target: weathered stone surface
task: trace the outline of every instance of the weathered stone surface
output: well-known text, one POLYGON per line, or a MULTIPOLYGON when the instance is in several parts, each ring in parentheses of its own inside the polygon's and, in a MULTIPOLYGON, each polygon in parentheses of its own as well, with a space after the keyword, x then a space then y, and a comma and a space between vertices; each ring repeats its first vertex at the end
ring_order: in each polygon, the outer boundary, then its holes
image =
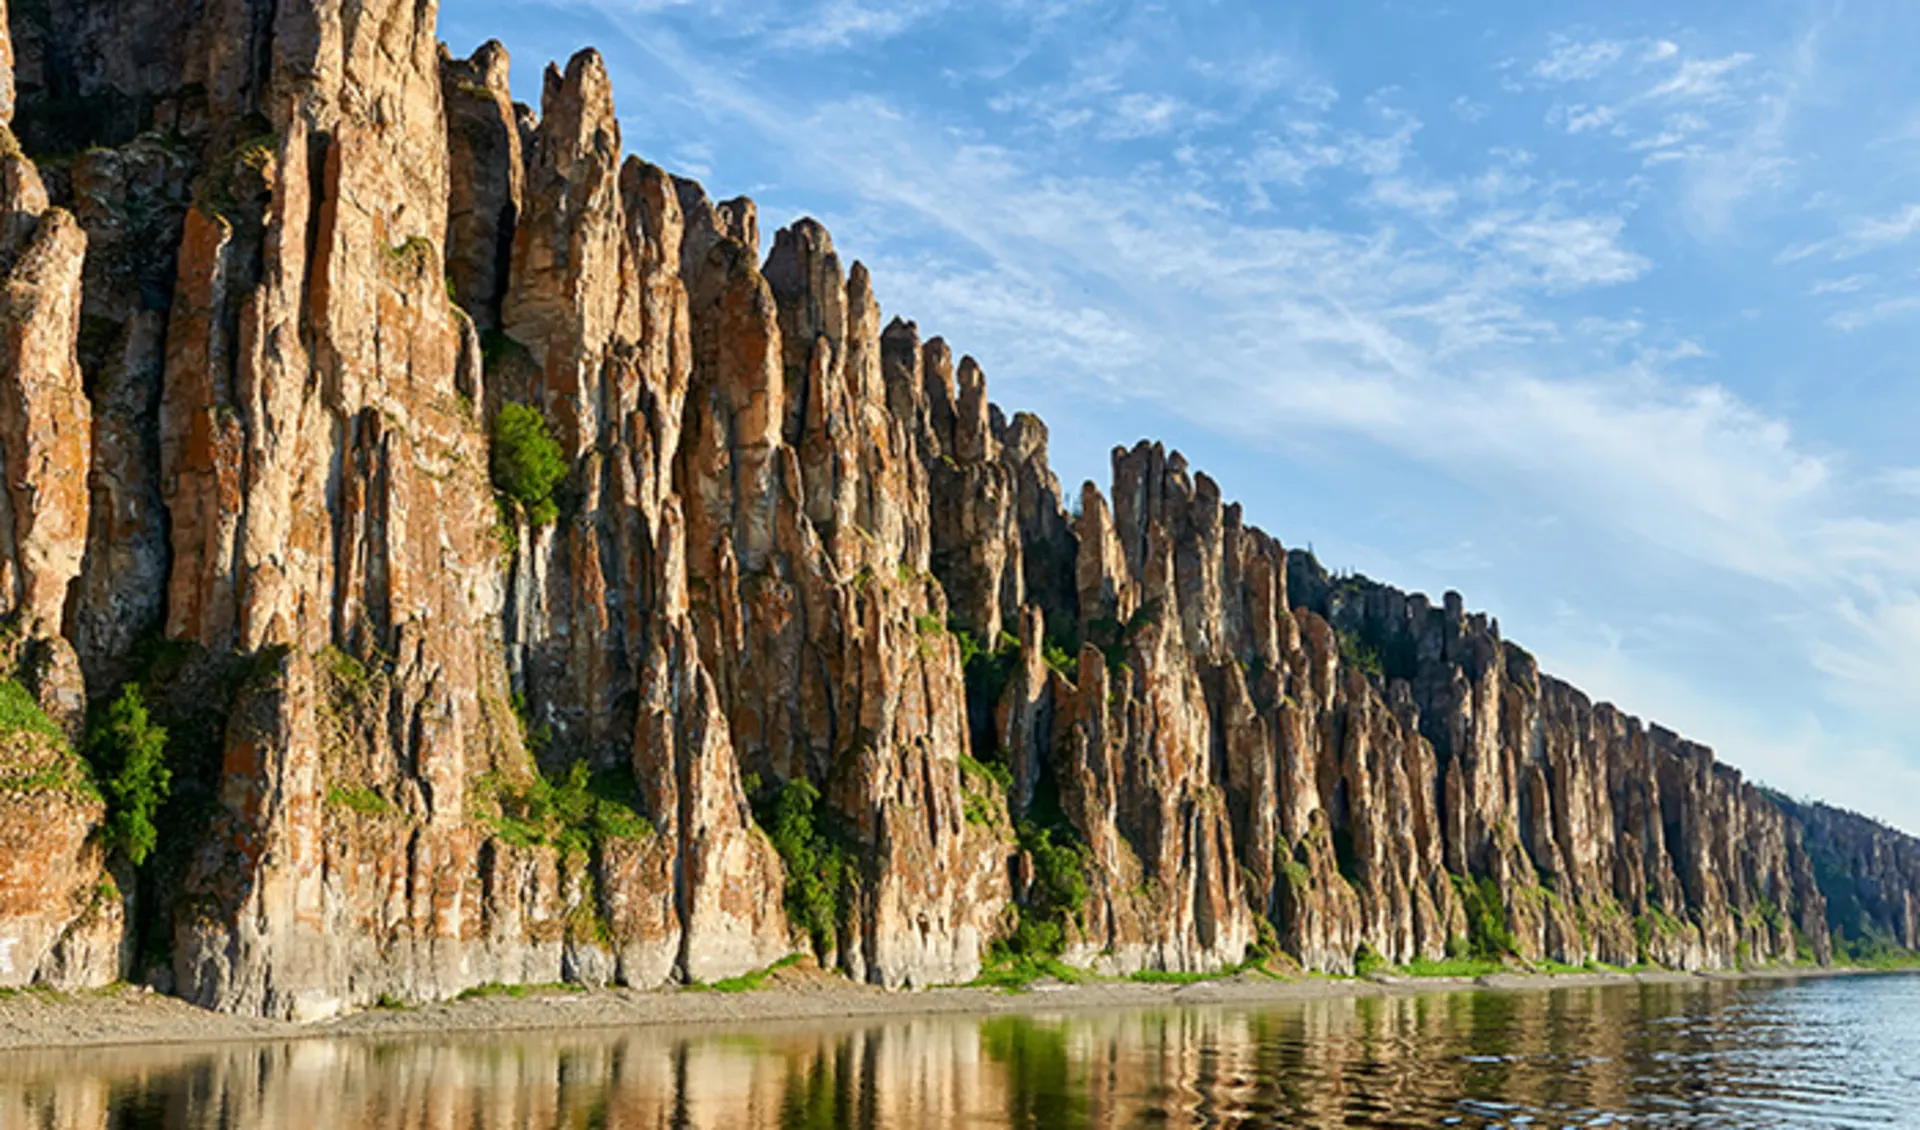
MULTIPOLYGON (((1547 677, 1485 617, 1324 570, 1247 523, 1212 480, 1152 443, 1115 451, 1109 491, 1086 483, 1070 513, 1039 419, 993 407, 980 365, 900 318, 884 324, 872 279, 811 219, 778 230, 763 264, 758 210, 624 154, 606 64, 591 50, 546 73, 540 115, 509 100, 505 49, 490 43, 459 61, 434 42, 432 2, 73 2, 13 11, 21 137, 78 156, 45 180, 14 144, 0 145, 0 266, 8 315, 0 341, 0 620, 14 629, 9 661, 58 725, 78 737, 88 702, 138 681, 173 731, 179 802, 156 859, 110 899, 86 789, 43 831, 0 798, 0 836, 38 866, 0 872, 0 937, 34 938, 24 978, 75 985, 120 975, 133 934, 172 952, 176 990, 210 1008, 316 1018, 381 997, 443 998, 487 981, 658 984, 730 977, 809 943, 786 917, 784 864, 753 813, 796 781, 818 790, 820 830, 851 860, 824 963, 864 982, 914 987, 967 980, 1041 895, 1030 845, 1037 828, 1085 853, 1087 900, 1069 914, 1065 958, 1108 971, 1225 969, 1272 943, 1313 969, 1446 956, 1469 938, 1486 901, 1519 959, 1654 961, 1689 968, 1829 955, 1829 933, 1920 943, 1914 840, 1830 813, 1768 800, 1702 749, 1547 677), (567 464, 550 508, 495 500, 488 477, 488 424, 508 402, 540 409, 567 464), (635 830, 554 833, 514 806, 572 773, 631 785, 635 830)), ((49 755, 3 735, 0 781, 49 755)))
MULTIPOLYGON (((1521 955, 1567 962, 1650 960, 1682 968, 1727 967, 1748 960, 1793 960, 1804 946, 1825 960, 1824 900, 1809 871, 1799 828, 1705 749, 1588 700, 1575 689, 1541 674, 1530 655, 1499 638, 1497 624, 1466 612, 1456 593, 1440 607, 1359 578, 1331 578, 1307 555, 1295 553, 1288 559, 1294 600, 1331 620, 1354 693, 1384 689, 1404 720, 1405 741, 1431 746, 1433 762, 1412 818, 1439 830, 1439 853, 1427 857, 1453 875, 1485 876, 1495 881, 1521 955), (1376 673, 1354 684, 1351 669, 1356 660, 1376 673)), ((1358 846, 1369 832, 1358 826, 1349 832, 1358 846)))
POLYGON ((1836 943, 1892 945, 1909 950, 1920 950, 1920 842, 1865 817, 1826 805, 1770 795, 1769 799, 1802 827, 1810 878, 1817 881, 1825 894, 1828 918, 1836 943))
POLYGON ((440 68, 447 123, 450 193, 446 242, 447 281, 456 300, 482 333, 498 329, 524 193, 526 173, 519 124, 509 88, 509 58, 503 45, 491 40, 466 60, 455 60, 443 51, 440 68))
POLYGON ((126 909, 121 889, 107 869, 106 853, 95 834, 106 808, 87 780, 87 768, 63 742, 32 732, 0 734, 0 988, 42 985, 65 990, 100 987, 120 979, 128 965, 126 909))
POLYGON ((11 125, 15 108, 14 55, 8 17, 4 0, 0 0, 0 126, 11 125))
POLYGON ((83 388, 77 355, 86 236, 70 213, 50 206, 34 164, 21 155, 10 134, 0 127, 0 300, 0 467, 6 478, 0 493, 0 619, 12 619, 27 636, 59 635, 63 628, 69 587, 78 575, 85 546, 88 509, 85 474, 91 458, 91 407, 83 388))

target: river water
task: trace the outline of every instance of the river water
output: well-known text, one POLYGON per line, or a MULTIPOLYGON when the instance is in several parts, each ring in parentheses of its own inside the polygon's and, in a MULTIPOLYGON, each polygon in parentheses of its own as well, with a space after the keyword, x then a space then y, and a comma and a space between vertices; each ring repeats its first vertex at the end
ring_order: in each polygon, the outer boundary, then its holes
POLYGON ((584 1032, 0 1054, 0 1128, 168 1128, 323 1127, 351 1130, 505 1130, 509 1128, 1010 1127, 1358 1126, 1363 1127, 1920 1127, 1920 976, 1882 976, 1789 983, 1722 982, 1310 1001, 1248 1009, 1216 1006, 1141 1012, 944 1017, 744 1030, 584 1032))

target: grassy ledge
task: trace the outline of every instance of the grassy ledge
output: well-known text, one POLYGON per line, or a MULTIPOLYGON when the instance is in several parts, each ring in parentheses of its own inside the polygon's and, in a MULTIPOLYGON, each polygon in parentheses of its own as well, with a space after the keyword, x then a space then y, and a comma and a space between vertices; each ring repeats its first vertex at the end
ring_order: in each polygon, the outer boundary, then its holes
POLYGON ((710 983, 694 982, 686 986, 687 991, 727 993, 731 994, 751 992, 761 989, 774 973, 797 965, 805 955, 795 952, 765 968, 710 983))

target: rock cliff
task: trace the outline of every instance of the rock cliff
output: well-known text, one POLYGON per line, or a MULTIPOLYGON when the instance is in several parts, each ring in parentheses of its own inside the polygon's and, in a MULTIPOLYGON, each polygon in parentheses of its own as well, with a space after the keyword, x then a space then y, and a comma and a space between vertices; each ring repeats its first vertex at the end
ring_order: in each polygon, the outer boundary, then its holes
POLYGON ((1246 522, 1213 481, 1151 443, 1115 451, 1109 490, 1086 483, 1071 502, 1048 465, 1045 425, 991 405, 981 366, 902 319, 884 323, 872 278, 809 219, 778 230, 763 252, 758 211, 624 153, 607 68, 591 50, 546 71, 539 110, 513 103, 500 44, 459 60, 436 42, 431 1, 73 0, 15 7, 0 103, 0 302, 0 612, 10 708, 0 743, 0 984, 152 979, 209 1008, 307 1019, 389 997, 441 999, 486 982, 667 983, 724 979, 808 945, 849 977, 895 987, 967 981, 997 954, 1045 952, 1105 972, 1217 970, 1280 953, 1321 971, 1460 954, 1697 967, 1829 958, 1830 893, 1847 883, 1900 946, 1916 944, 1914 841, 1781 807, 1698 747, 1547 678, 1483 616, 1324 570, 1246 522), (93 728, 130 687, 165 728, 171 787, 139 867, 105 830, 136 804, 93 728))

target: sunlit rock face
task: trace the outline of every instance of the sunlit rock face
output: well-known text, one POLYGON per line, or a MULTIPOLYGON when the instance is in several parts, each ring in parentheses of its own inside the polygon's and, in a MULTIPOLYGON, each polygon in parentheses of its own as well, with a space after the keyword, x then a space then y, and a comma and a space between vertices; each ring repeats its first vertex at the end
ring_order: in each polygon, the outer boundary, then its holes
MULTIPOLYGON (((48 715, 78 738, 87 708, 136 683, 173 734, 174 793, 154 861, 104 905, 75 901, 110 884, 93 801, 30 836, 0 804, 0 829, 27 859, 0 898, 0 938, 34 936, 28 981, 150 977, 213 1009, 314 1019, 382 998, 441 999, 486 982, 666 983, 715 980, 767 965, 810 940, 847 976, 893 987, 965 982, 1044 895, 1032 829, 1078 851, 1084 884, 1060 921, 1063 958, 1104 972, 1220 970, 1276 947, 1314 970, 1442 957, 1492 924, 1523 958, 1710 967, 1829 955, 1824 858, 1861 891, 1877 928, 1915 944, 1913 840, 1786 815, 1700 748, 1548 679, 1484 617, 1323 570, 1247 522, 1216 483, 1153 443, 1114 451, 1111 483, 1067 493, 1049 467, 1045 424, 993 406, 980 364, 880 309, 875 280, 810 219, 762 236, 759 213, 624 152, 609 71, 591 50, 545 72, 538 108, 513 103, 500 44, 458 59, 437 42, 431 2, 75 0, 14 7, 1 145, 0 604, 12 670, 48 715), (846 863, 812 927, 789 919, 788 865, 755 815, 799 781, 819 795, 813 825, 846 863), (496 495, 491 428, 511 408, 546 421, 559 471, 549 498, 496 495), (610 787, 629 816, 617 827, 594 815, 610 787), (1806 827, 1836 850, 1809 856, 1806 827)), ((30 754, 8 746, 0 777, 25 776, 30 754)))

